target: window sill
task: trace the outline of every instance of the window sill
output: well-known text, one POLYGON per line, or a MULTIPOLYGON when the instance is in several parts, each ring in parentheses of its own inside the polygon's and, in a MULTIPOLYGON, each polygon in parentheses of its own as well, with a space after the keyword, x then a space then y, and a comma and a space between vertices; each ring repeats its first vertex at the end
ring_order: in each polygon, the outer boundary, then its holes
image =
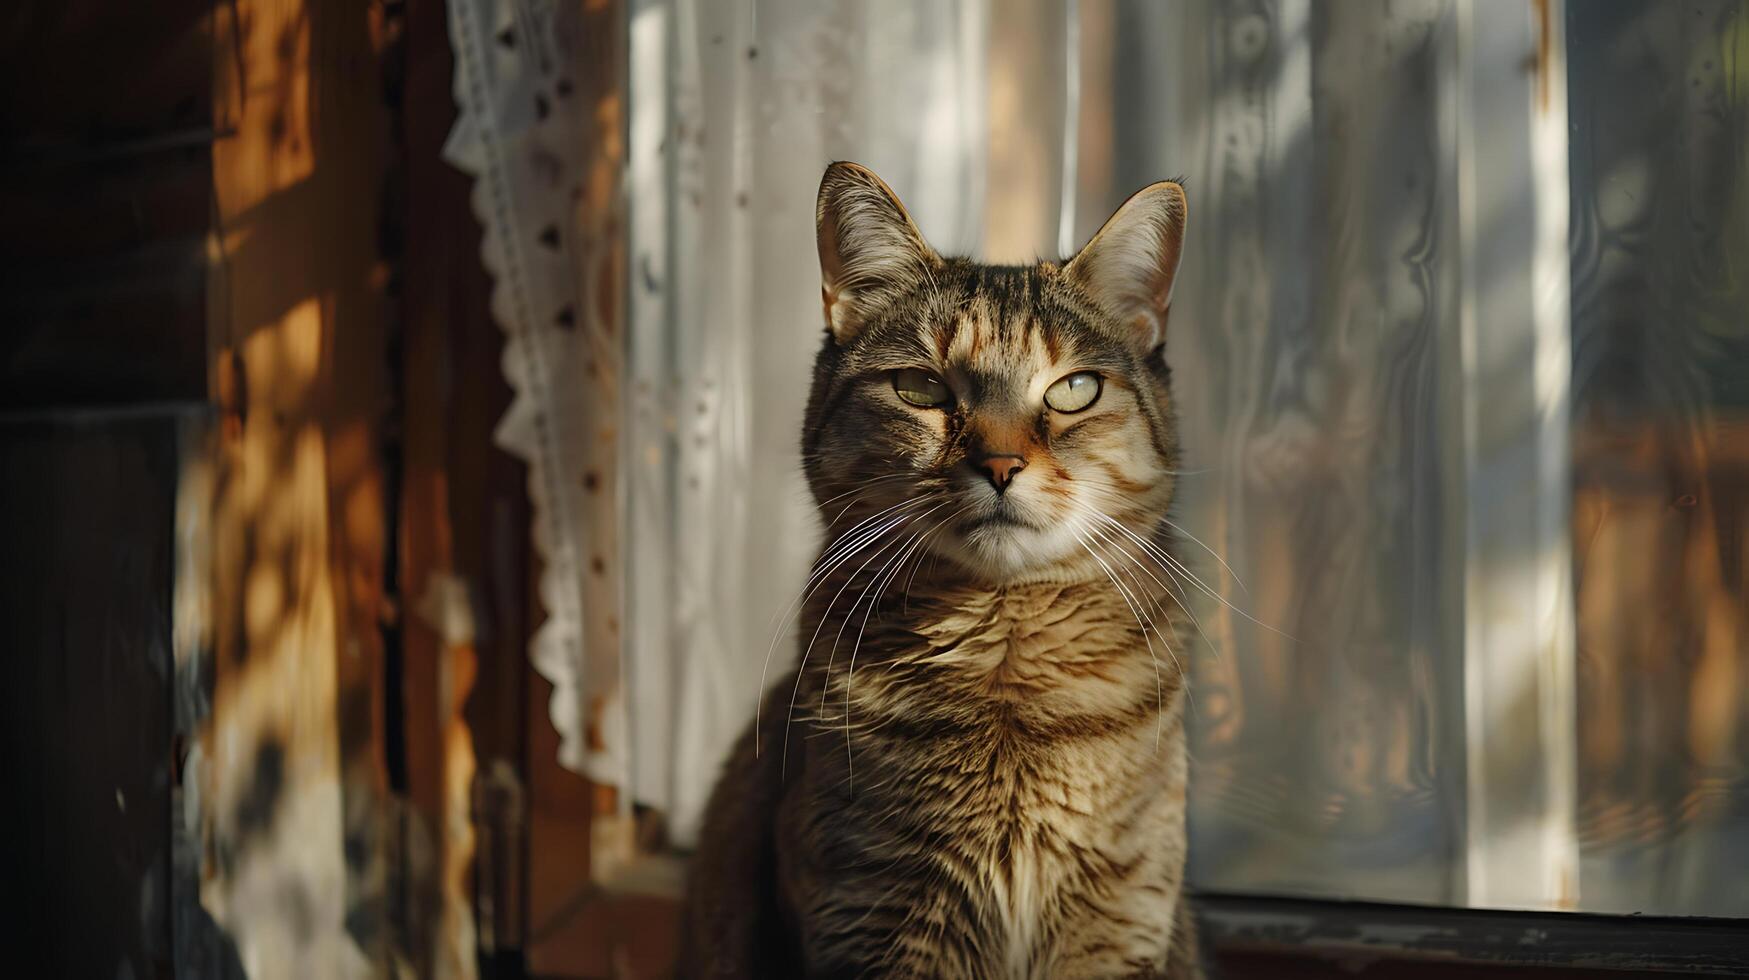
MULTIPOLYGON (((1473 910, 1205 893, 1197 897, 1207 941, 1233 977, 1267 975, 1244 970, 1242 964, 1259 960, 1333 964, 1349 975, 1403 975, 1396 970, 1373 973, 1368 967, 1412 960, 1418 964, 1493 965, 1736 976, 1749 974, 1749 920, 1473 910)), ((1323 976, 1314 969, 1296 970, 1273 976, 1323 976)), ((1483 972, 1462 970, 1440 975, 1465 976, 1483 972)))

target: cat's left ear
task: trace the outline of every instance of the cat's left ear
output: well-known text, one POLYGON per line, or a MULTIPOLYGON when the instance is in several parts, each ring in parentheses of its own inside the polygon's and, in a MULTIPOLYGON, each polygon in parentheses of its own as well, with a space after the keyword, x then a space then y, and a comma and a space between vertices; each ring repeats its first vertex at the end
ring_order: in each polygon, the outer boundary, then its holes
POLYGON ((1065 274, 1079 283, 1101 307, 1118 319, 1138 353, 1146 354, 1163 345, 1172 288, 1181 258, 1187 203, 1183 188, 1177 182, 1159 181, 1133 194, 1065 267, 1065 274))
POLYGON ((855 337, 883 305, 928 280, 931 269, 942 261, 926 242, 895 193, 873 172, 855 163, 837 162, 828 167, 820 186, 817 204, 817 240, 822 276, 822 290, 828 328, 841 344, 855 337))

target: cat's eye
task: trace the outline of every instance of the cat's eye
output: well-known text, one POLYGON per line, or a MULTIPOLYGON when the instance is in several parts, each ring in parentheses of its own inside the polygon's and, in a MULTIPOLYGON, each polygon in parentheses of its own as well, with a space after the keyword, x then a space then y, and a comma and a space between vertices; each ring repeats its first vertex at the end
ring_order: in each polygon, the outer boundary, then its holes
POLYGON ((1053 383, 1047 390, 1044 397, 1046 404, 1053 410, 1063 413, 1075 413, 1090 407, 1098 398, 1102 390, 1102 376, 1092 372, 1078 372, 1066 376, 1053 383))
POLYGON ((951 400, 951 394, 946 384, 925 370, 918 368, 907 368, 893 372, 893 384, 895 391, 904 401, 919 407, 942 407, 951 400))

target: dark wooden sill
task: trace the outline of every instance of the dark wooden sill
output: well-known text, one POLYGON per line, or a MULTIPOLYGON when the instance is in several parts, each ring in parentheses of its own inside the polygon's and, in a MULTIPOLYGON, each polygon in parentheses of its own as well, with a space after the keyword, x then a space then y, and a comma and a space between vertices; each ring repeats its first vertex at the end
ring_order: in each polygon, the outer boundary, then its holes
POLYGON ((1561 975, 1652 976, 1679 973, 1719 976, 1749 976, 1749 920, 1495 911, 1278 898, 1205 893, 1198 898, 1206 937, 1230 980, 1252 977, 1445 977, 1539 975, 1545 968, 1561 975))

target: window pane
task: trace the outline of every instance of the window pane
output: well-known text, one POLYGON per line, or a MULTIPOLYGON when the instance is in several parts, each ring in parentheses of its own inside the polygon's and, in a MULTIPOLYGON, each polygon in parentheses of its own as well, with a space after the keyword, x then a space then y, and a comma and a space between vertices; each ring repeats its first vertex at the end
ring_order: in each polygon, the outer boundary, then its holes
POLYGON ((1577 616, 1581 894, 1587 910, 1749 916, 1749 569, 1749 4, 1585 3, 1569 4, 1573 289, 1573 529, 1577 616))
MULTIPOLYGON (((1185 555, 1219 600, 1198 597, 1203 633, 1195 645, 1192 880, 1204 888, 1439 903, 1463 900, 1464 759, 1461 502, 1450 493, 1448 472, 1459 470, 1458 230, 1451 144, 1441 133, 1448 12, 1441 3, 1283 4, 1256 12, 1224 4, 1194 4, 1154 27, 1174 48, 1161 60, 1132 24, 1114 30, 1118 130, 1144 120, 1173 136, 1115 159, 1120 191, 1157 172, 1187 172, 1192 234, 1175 298, 1168 344, 1187 459, 1176 521, 1226 562, 1188 542, 1185 555), (1159 60, 1171 67, 1171 79, 1149 78, 1159 60)), ((1149 18, 1140 4, 1121 9, 1130 17, 1149 18)))

